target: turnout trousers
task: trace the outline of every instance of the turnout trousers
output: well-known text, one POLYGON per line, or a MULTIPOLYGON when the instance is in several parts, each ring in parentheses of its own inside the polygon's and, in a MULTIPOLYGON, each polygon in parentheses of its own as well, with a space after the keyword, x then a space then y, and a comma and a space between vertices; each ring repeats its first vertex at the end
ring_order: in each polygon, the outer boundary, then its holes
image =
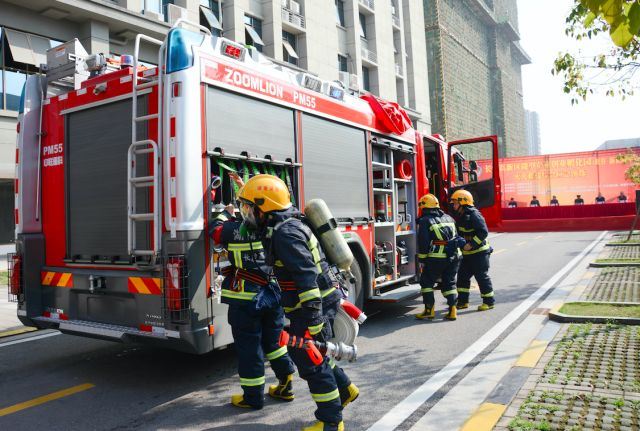
POLYGON ((487 252, 468 255, 464 255, 458 272, 457 282, 458 298, 458 303, 469 303, 469 297, 471 277, 475 277, 480 290, 483 303, 490 305, 494 305, 494 293, 491 280, 489 275, 490 259, 490 253, 487 252))
POLYGON ((434 287, 437 281, 441 279, 440 289, 443 295, 446 299, 449 307, 456 305, 457 292, 456 289, 456 276, 460 263, 459 259, 452 262, 444 258, 438 258, 428 257, 425 262, 420 276, 420 285, 424 303, 427 308, 431 308, 435 305, 434 287))
MULTIPOLYGON (((333 337, 333 326, 337 311, 340 306, 340 301, 338 300, 329 304, 323 303, 323 316, 325 319, 325 325, 329 324, 326 333, 327 340, 333 337)), ((332 358, 328 358, 329 364, 333 372, 338 389, 342 389, 347 388, 351 383, 351 381, 342 368, 338 366, 332 358)))
POLYGON ((245 402, 253 406, 262 406, 264 402, 265 368, 264 361, 269 360, 276 377, 280 379, 294 373, 295 369, 287 351, 286 347, 280 347, 278 342, 280 334, 284 326, 284 314, 280 307, 266 310, 256 311, 252 303, 244 305, 229 304, 228 317, 234 339, 234 344, 238 357, 238 372, 245 402))
MULTIPOLYGON (((315 365, 311 360, 305 350, 301 349, 290 348, 289 353, 298 370, 299 376, 307 382, 311 395, 317 406, 315 413, 316 418, 321 421, 331 423, 339 423, 342 419, 342 407, 339 392, 334 373, 329 362, 329 358, 325 356, 323 362, 319 365, 315 365)), ((290 333, 299 337, 303 337, 307 331, 308 327, 316 323, 304 318, 292 317, 290 319, 290 333)), ((325 321, 325 327, 318 339, 323 338, 329 329, 325 321)))

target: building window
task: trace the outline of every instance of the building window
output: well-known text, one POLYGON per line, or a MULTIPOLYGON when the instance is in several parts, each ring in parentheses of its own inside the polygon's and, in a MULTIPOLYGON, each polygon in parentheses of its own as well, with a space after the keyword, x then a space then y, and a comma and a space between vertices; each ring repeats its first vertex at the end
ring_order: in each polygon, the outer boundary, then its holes
POLYGON ((293 34, 283 30, 282 32, 283 42, 283 59, 284 61, 294 65, 298 65, 298 61, 299 57, 297 53, 297 37, 293 34))
POLYGON ((247 15, 244 16, 245 28, 245 44, 256 47, 258 51, 262 52, 264 44, 262 40, 262 22, 260 19, 247 15))
POLYGON ((336 18, 337 24, 345 28, 344 0, 335 0, 336 14, 336 18))
POLYGON ((143 0, 142 5, 143 3, 143 9, 160 14, 163 14, 166 20, 168 16, 168 4, 174 4, 174 0, 146 0, 146 2, 143 0))
POLYGON ((4 28, 0 28, 0 109, 19 111, 21 92, 28 75, 38 73, 40 64, 46 63, 46 51, 51 48, 60 45, 61 42, 35 35, 4 28))
POLYGON ((341 72, 348 72, 347 59, 347 57, 343 55, 338 54, 338 70, 341 72))
POLYGON ((362 75, 363 89, 367 91, 370 91, 370 72, 368 68, 363 66, 362 69, 362 75))
POLYGON ((360 37, 366 39, 367 39, 366 22, 366 17, 363 13, 359 13, 360 33, 360 37))
POLYGON ((217 0, 201 0, 200 11, 200 24, 210 29, 213 35, 217 36, 221 36, 222 32, 222 27, 221 23, 220 14, 219 4, 217 0))

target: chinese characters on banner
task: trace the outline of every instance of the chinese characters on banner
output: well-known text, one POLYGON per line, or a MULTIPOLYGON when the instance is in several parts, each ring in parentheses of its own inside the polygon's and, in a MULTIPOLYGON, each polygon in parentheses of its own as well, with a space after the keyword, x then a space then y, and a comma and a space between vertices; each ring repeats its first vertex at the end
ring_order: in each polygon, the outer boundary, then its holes
MULTIPOLYGON (((635 198, 635 185, 624 177, 628 166, 615 158, 617 155, 626 152, 626 149, 621 149, 548 155, 505 158, 499 161, 502 189, 502 206, 505 207, 512 196, 520 207, 528 206, 534 194, 543 206, 548 206, 554 194, 561 205, 573 205, 576 195, 580 194, 586 204, 595 203, 595 198, 599 192, 605 197, 607 203, 617 202, 618 195, 623 192, 631 203, 635 198)), ((480 168, 480 180, 490 178, 492 173, 491 163, 487 160, 477 161, 480 168)), ((633 150, 640 153, 640 149, 633 150)))

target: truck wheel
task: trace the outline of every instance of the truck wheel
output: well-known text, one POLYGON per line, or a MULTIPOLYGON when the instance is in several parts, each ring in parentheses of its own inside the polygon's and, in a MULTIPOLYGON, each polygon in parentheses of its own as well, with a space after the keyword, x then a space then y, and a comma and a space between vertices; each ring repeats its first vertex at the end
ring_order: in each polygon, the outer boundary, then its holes
POLYGON ((355 283, 347 282, 348 291, 348 295, 347 300, 349 301, 362 310, 364 305, 364 299, 363 278, 362 271, 359 264, 357 259, 355 259, 351 265, 350 269, 355 279, 355 283))

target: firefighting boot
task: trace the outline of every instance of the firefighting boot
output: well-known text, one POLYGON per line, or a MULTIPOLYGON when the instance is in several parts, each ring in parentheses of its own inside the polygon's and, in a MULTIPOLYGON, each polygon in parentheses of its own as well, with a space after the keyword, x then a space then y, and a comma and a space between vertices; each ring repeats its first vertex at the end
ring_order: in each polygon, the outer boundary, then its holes
POLYGON ((234 394, 231 398, 231 402, 234 406, 242 408, 259 410, 263 407, 262 405, 258 406, 252 405, 247 403, 244 399, 244 395, 242 394, 234 394))
POLYGON ((457 308, 454 304, 454 306, 450 306, 447 314, 445 317, 446 320, 450 320, 453 321, 457 319, 457 308))
POLYGON ((479 305, 477 309, 479 311, 486 311, 494 308, 494 306, 493 304, 489 304, 483 303, 484 304, 479 305))
POLYGON ((347 406, 350 403, 354 401, 358 398, 359 394, 359 388, 355 384, 351 383, 350 385, 344 388, 339 388, 340 398, 341 403, 343 408, 347 406))
POLYGON ((426 306, 423 312, 419 313, 414 317, 419 320, 430 319, 434 319, 435 315, 435 310, 433 306, 430 307, 426 306))
POLYGON ((293 373, 280 380, 277 385, 270 385, 268 389, 268 393, 271 397, 289 402, 294 400, 294 394, 292 388, 293 373))
POLYGON ((466 309, 469 308, 469 304, 468 302, 464 303, 458 302, 456 306, 458 310, 466 309))
POLYGON ((303 428, 303 431, 344 431, 344 422, 342 421, 336 424, 335 423, 331 423, 320 421, 318 421, 311 426, 303 428))

